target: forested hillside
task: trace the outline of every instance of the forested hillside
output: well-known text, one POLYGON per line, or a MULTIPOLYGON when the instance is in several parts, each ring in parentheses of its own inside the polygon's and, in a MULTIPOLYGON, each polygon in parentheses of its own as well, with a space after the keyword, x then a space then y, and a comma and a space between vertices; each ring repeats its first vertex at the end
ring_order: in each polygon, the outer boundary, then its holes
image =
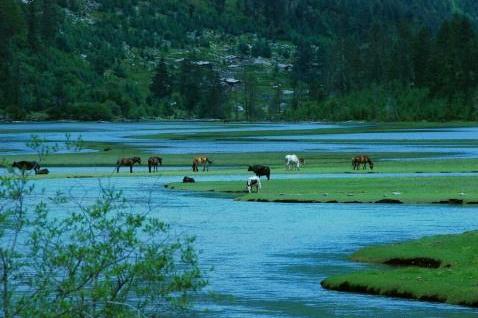
POLYGON ((478 120, 478 37, 476 31, 478 19, 478 2, 474 0, 158 0, 149 1, 128 0, 0 0, 0 119, 61 119, 106 120, 126 118, 216 118, 236 120, 295 120, 299 119, 352 120, 478 120))

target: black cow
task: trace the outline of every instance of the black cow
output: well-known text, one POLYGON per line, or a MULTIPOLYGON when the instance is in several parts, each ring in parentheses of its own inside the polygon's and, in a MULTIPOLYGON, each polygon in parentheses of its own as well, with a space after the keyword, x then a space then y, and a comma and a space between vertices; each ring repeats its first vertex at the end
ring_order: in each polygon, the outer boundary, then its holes
POLYGON ((253 171, 258 177, 265 176, 267 177, 267 180, 270 180, 270 169, 268 166, 258 165, 248 166, 248 171, 253 171))
POLYGON ((194 178, 189 177, 185 176, 183 179, 183 183, 195 183, 195 182, 194 178))

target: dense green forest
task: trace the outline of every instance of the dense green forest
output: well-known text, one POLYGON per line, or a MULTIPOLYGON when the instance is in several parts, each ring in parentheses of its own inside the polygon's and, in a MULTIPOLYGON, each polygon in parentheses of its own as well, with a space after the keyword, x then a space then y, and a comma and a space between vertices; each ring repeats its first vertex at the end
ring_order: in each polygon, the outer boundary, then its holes
POLYGON ((131 0, 0 0, 0 119, 65 119, 98 120, 154 118, 215 118, 233 120, 452 120, 478 120, 478 2, 474 0, 156 0, 149 1, 131 0))

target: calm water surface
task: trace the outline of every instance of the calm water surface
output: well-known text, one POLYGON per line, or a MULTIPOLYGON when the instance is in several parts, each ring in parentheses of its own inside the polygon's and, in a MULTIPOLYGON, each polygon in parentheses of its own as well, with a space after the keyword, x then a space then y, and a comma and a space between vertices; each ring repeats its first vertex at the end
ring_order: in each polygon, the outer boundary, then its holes
MULTIPOLYGON (((478 228, 478 209, 472 207, 391 205, 290 204, 237 202, 227 198, 206 196, 185 192, 175 192, 164 189, 164 183, 177 181, 177 177, 163 177, 159 178, 137 177, 133 178, 117 178, 102 180, 103 185, 110 184, 124 191, 125 195, 141 206, 151 192, 156 215, 172 224, 176 234, 185 233, 196 236, 202 267, 206 270, 210 284, 199 298, 196 316, 201 317, 367 317, 477 317, 478 311, 462 307, 327 291, 320 286, 320 281, 329 275, 347 272, 365 266, 347 260, 347 255, 361 247, 375 243, 394 242, 434 234, 455 233, 478 228)), ((94 199, 100 182, 94 179, 52 179, 36 181, 38 189, 45 188, 48 195, 53 195, 56 190, 71 189, 71 193, 77 200, 90 201, 94 199)), ((63 208, 53 212, 58 215, 65 213, 63 208)), ((38 198, 46 196, 38 194, 38 198)))
POLYGON ((156 122, 122 123, 26 123, 0 124, 0 153, 25 153, 32 152, 24 145, 34 133, 53 142, 63 142, 65 132, 69 132, 74 140, 80 135, 86 141, 101 141, 122 143, 156 153, 174 154, 246 152, 328 152, 395 152, 438 153, 446 156, 478 158, 478 127, 413 130, 404 129, 399 131, 352 134, 348 133, 339 134, 292 136, 288 131, 292 130, 334 128, 347 128, 366 125, 362 124, 287 123, 225 124, 214 122, 156 122), (214 140, 183 140, 151 139, 146 136, 153 134, 176 133, 248 131, 273 130, 284 132, 280 135, 251 138, 218 138, 214 140), (423 142, 420 146, 416 145, 417 140, 423 142), (468 143, 461 146, 460 142, 468 143))

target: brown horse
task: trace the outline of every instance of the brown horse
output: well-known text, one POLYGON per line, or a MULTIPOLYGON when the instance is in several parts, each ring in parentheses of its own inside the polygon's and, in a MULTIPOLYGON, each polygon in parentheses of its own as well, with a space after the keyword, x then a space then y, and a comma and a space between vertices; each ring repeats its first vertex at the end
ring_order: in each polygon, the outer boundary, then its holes
POLYGON ((137 157, 132 157, 130 158, 122 158, 117 160, 116 167, 117 173, 118 173, 121 166, 129 166, 130 168, 130 173, 134 172, 133 171, 133 165, 136 163, 141 164, 141 158, 137 157))
POLYGON ((153 172, 157 172, 158 170, 158 166, 161 166, 162 164, 162 158, 157 156, 153 156, 148 159, 148 165, 149 173, 151 173, 153 167, 153 172))
POLYGON ((362 169, 365 170, 367 167, 367 163, 372 171, 374 166, 374 165, 372 161, 368 156, 364 155, 359 155, 352 158, 352 164, 353 170, 359 170, 361 165, 362 165, 362 169))
POLYGON ((209 164, 212 164, 212 162, 208 157, 202 156, 193 159, 193 163, 192 166, 193 172, 198 172, 198 166, 201 165, 203 166, 203 171, 208 171, 209 164))
POLYGON ((27 170, 34 170, 37 175, 40 169, 40 165, 35 161, 17 161, 19 162, 14 161, 12 165, 13 168, 17 168, 21 170, 23 175, 26 169, 27 170))

